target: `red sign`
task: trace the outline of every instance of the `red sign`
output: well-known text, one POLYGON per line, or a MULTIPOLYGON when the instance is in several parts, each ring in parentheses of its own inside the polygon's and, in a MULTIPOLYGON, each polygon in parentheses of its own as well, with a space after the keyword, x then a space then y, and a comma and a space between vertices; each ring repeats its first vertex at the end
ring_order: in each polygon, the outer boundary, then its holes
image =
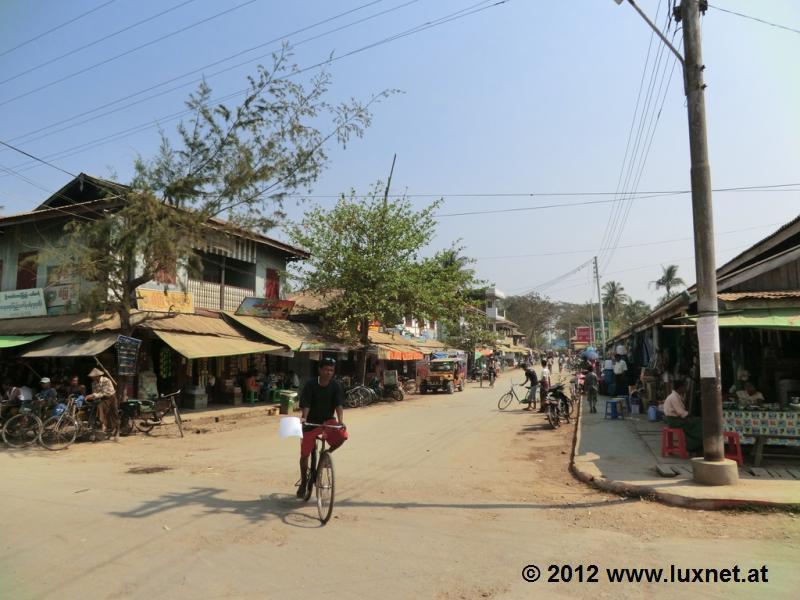
POLYGON ((592 328, 589 326, 584 326, 580 327, 575 327, 575 338, 576 342, 581 343, 591 343, 592 335, 592 328))

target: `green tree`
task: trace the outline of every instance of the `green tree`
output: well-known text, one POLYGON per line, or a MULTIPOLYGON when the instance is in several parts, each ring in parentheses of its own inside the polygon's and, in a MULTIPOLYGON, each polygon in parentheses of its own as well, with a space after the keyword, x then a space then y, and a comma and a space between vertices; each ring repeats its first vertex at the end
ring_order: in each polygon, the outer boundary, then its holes
POLYGON ((369 105, 391 92, 379 93, 365 105, 354 100, 336 105, 327 100, 332 78, 324 72, 305 83, 291 79, 298 71, 286 46, 273 56, 272 68, 259 67, 239 105, 212 104, 211 89, 204 81, 186 103, 193 116, 178 125, 176 143, 162 132, 160 149, 153 159, 138 158, 131 187, 115 186, 109 193, 109 210, 94 220, 71 221, 61 242, 47 253, 60 263, 62 274, 79 273, 86 279, 101 283, 82 299, 87 309, 109 308, 120 315, 125 330, 130 332, 130 310, 134 304, 136 287, 165 271, 175 271, 178 266, 193 272, 199 263, 192 249, 202 247, 201 241, 211 218, 224 216, 231 226, 246 227, 265 232, 282 217, 282 203, 286 194, 307 188, 327 165, 326 144, 332 140, 344 146, 353 136, 361 136, 372 120, 369 105), (319 127, 329 123, 330 131, 325 133, 319 127))
POLYGON ((650 305, 640 300, 632 300, 623 307, 620 317, 620 325, 622 329, 626 329, 635 323, 646 317, 651 311, 650 305))
POLYGON ((678 265, 672 264, 665 266, 667 267, 662 266, 662 274, 660 278, 650 283, 658 289, 665 289, 665 294, 663 301, 669 300, 677 294, 672 290, 678 287, 682 287, 686 285, 684 280, 677 275, 678 271, 678 265))
POLYGON ((554 305, 551 301, 537 293, 533 292, 528 294, 519 296, 511 296, 506 299, 506 315, 512 321, 518 324, 522 332, 524 332, 531 347, 538 347, 543 343, 544 333, 552 328, 555 315, 554 305))
POLYGON ((605 316, 609 321, 617 319, 624 305, 630 302, 630 297, 624 292, 624 288, 620 282, 614 281, 608 281, 603 286, 603 292, 602 297, 604 309, 607 312, 605 316))
MULTIPOLYGON (((433 238, 435 230, 434 211, 442 204, 438 201, 419 211, 413 209, 408 199, 389 201, 381 190, 381 185, 376 183, 364 201, 352 191, 348 197, 343 195, 333 209, 327 210, 317 206, 307 211, 301 222, 291 227, 289 233, 293 242, 309 250, 312 257, 299 267, 298 276, 305 290, 325 297, 329 302, 325 312, 327 326, 358 340, 366 351, 370 323, 375 320, 385 323, 400 323, 407 314, 421 319, 456 322, 464 310, 469 290, 473 285, 473 275, 448 258, 448 250, 423 259, 422 254, 433 238)), ((365 351, 360 356, 360 377, 365 373, 365 351)))

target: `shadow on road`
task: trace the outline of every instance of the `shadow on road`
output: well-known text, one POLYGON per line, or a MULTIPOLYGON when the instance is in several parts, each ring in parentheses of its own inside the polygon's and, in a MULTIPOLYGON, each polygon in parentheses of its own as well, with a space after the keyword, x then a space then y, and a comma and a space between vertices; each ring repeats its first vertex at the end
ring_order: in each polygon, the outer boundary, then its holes
MULTIPOLYGON (((311 512, 315 509, 313 497, 307 505, 292 495, 275 493, 252 500, 240 500, 223 497, 228 490, 219 488, 203 487, 184 492, 172 492, 148 501, 129 511, 111 512, 113 516, 134 519, 147 518, 160 513, 194 506, 203 509, 203 515, 228 514, 241 516, 254 523, 262 522, 277 517, 286 524, 294 527, 311 528, 321 526, 315 514, 309 515, 300 510, 311 512)), ((413 509, 502 510, 584 509, 626 503, 632 500, 625 498, 620 498, 608 501, 578 502, 558 504, 504 503, 448 503, 404 502, 379 502, 344 498, 337 501, 334 509, 339 508, 383 508, 408 510, 413 509)))

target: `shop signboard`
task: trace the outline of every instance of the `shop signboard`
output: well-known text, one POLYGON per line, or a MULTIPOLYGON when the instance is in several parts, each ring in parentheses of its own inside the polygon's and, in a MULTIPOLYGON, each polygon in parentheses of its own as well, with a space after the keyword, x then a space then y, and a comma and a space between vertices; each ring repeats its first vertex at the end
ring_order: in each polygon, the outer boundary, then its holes
POLYGON ((46 316, 47 314, 44 292, 42 288, 33 288, 20 290, 0 292, 0 319, 9 319, 13 318, 46 316))
POLYGON ((116 345, 118 361, 118 376, 132 376, 136 375, 136 370, 139 348, 142 340, 134 338, 120 335, 117 339, 116 345))
POLYGON ((265 298, 256 298, 250 297, 244 299, 234 314, 240 316, 251 316, 276 319, 288 319, 294 306, 295 301, 265 298))
POLYGON ((591 343, 592 339, 591 340, 592 332, 592 328, 588 326, 575 327, 575 341, 578 343, 591 343))
POLYGON ((136 293, 138 309, 146 311, 194 314, 194 308, 193 297, 191 293, 180 291, 165 291, 162 289, 155 289, 137 288, 136 293))
MULTIPOLYGON (((601 331, 601 322, 596 320, 593 324, 593 342, 599 343, 603 338, 601 331)), ((604 322, 605 336, 605 340, 609 340, 611 336, 610 337, 610 332, 609 323, 607 320, 604 322)))
POLYGON ((48 316, 70 314, 76 314, 79 310, 79 302, 80 284, 74 283, 61 283, 47 286, 44 290, 48 316))

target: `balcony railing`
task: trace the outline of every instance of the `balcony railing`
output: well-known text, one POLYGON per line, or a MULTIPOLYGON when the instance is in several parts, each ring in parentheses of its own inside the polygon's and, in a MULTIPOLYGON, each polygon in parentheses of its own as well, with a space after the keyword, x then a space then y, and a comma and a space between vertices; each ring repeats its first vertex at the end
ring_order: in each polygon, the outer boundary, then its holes
POLYGON ((246 297, 254 297, 256 290, 227 285, 224 286, 224 293, 221 304, 221 284, 194 280, 188 280, 187 291, 191 293, 193 297, 195 307, 216 310, 235 311, 246 297))

